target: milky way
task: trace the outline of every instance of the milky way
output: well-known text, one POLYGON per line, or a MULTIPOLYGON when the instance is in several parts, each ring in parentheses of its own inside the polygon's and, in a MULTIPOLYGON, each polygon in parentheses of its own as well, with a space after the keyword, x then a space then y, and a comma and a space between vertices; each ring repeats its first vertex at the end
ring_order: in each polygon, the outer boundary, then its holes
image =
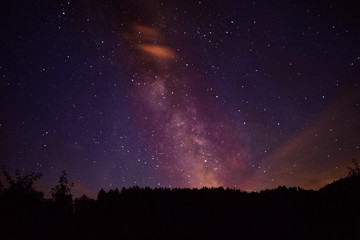
POLYGON ((71 181, 75 182, 73 190, 76 196, 85 193, 95 197, 99 189, 130 187, 135 185, 153 187, 209 187, 224 186, 256 191, 281 185, 318 189, 328 183, 347 175, 347 167, 353 158, 360 158, 359 126, 360 122, 360 24, 356 3, 349 1, 177 1, 36 1, 0 1, 1 10, 0 47, 2 59, 0 66, 0 165, 6 165, 11 173, 18 168, 22 174, 37 172, 44 174, 38 186, 47 194, 57 181, 62 170, 66 170, 71 181))
POLYGON ((163 173, 165 181, 171 186, 184 187, 213 187, 224 186, 239 187, 247 179, 250 156, 248 151, 248 147, 241 138, 241 132, 235 130, 224 116, 224 112, 208 97, 199 95, 197 89, 190 83, 196 80, 192 75, 179 73, 172 70, 176 65, 175 61, 178 57, 172 49, 160 44, 158 37, 159 33, 156 29, 136 25, 131 28, 133 33, 125 35, 136 50, 131 63, 137 71, 132 80, 136 89, 135 100, 137 102, 138 118, 142 123, 141 127, 144 134, 145 142, 150 143, 150 150, 153 162, 163 173))

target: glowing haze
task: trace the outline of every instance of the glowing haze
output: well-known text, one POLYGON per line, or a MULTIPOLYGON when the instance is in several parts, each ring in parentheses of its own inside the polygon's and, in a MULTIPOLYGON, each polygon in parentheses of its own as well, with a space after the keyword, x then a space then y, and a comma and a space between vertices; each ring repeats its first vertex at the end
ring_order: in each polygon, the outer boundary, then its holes
POLYGON ((134 25, 132 34, 125 34, 126 38, 130 40, 130 44, 136 46, 130 63, 137 73, 133 83, 136 92, 134 100, 137 102, 138 118, 142 123, 141 127, 145 133, 146 141, 150 142, 150 151, 153 156, 155 164, 161 171, 166 180, 173 183, 172 186, 183 187, 212 187, 225 186, 238 187, 246 181, 250 158, 246 145, 241 138, 242 133, 234 129, 216 104, 203 106, 205 101, 208 105, 212 99, 202 98, 200 103, 195 93, 191 91, 191 82, 195 80, 189 75, 182 75, 172 71, 174 62, 177 57, 174 50, 160 43, 159 33, 156 29, 138 25, 134 25))

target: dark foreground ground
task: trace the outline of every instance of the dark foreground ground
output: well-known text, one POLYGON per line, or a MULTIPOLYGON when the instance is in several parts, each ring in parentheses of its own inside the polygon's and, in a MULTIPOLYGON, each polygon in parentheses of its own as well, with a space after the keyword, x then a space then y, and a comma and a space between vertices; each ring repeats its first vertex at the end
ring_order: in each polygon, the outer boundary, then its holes
POLYGON ((360 177, 348 177, 329 185, 318 191, 308 191, 297 188, 290 188, 280 187, 276 189, 263 191, 259 193, 249 193, 224 188, 194 190, 186 189, 144 189, 136 187, 128 189, 106 191, 100 190, 97 200, 90 199, 85 196, 74 201, 56 201, 43 199, 40 195, 27 196, 12 194, 2 194, 0 200, 0 239, 360 239, 360 177))

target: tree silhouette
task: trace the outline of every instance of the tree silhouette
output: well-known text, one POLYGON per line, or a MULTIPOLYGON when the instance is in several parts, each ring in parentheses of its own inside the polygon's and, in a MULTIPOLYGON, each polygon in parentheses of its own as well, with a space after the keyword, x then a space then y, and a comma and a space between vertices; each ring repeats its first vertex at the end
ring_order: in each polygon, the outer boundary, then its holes
POLYGON ((360 167, 358 161, 356 159, 352 159, 353 166, 352 167, 350 166, 347 167, 348 171, 348 175, 349 177, 360 176, 360 167))
POLYGON ((95 204, 95 200, 88 197, 84 194, 79 198, 75 198, 74 203, 75 213, 79 215, 82 215, 87 213, 95 204))
POLYGON ((3 167, 0 184, 0 239, 38 239, 38 236, 51 236, 55 239, 78 238, 100 239, 106 238, 140 239, 155 235, 158 239, 213 239, 231 239, 237 235, 247 239, 285 238, 298 239, 338 239, 358 239, 358 227, 360 223, 360 190, 360 168, 358 162, 354 159, 353 166, 348 168, 350 177, 341 179, 317 191, 285 186, 250 193, 235 189, 221 187, 196 189, 184 188, 142 188, 138 186, 107 191, 101 188, 95 200, 84 195, 72 200, 71 188, 73 184, 67 179, 67 174, 63 170, 56 186, 51 189, 52 199, 28 200, 33 199, 35 181, 40 178, 40 174, 32 173, 22 176, 18 170, 12 176, 3 167))
POLYGON ((35 190, 35 182, 41 178, 41 174, 37 173, 31 173, 23 175, 21 174, 19 169, 16 169, 14 175, 10 174, 7 170, 3 165, 0 178, 0 220, 0 239, 25 239, 26 228, 30 228, 30 225, 35 222, 41 221, 42 214, 42 208, 45 204, 44 203, 43 193, 35 190))
POLYGON ((104 201, 104 200, 106 197, 106 193, 104 189, 102 187, 97 196, 97 200, 100 201, 104 201))
POLYGON ((58 183, 55 187, 51 189, 51 193, 53 201, 56 203, 60 210, 64 212, 65 213, 71 213, 72 211, 72 199, 71 188, 73 185, 73 183, 70 183, 67 178, 67 174, 65 170, 63 170, 59 179, 58 183))
POLYGON ((18 169, 15 170, 15 177, 13 178, 7 170, 5 166, 2 167, 2 173, 6 184, 3 184, 0 178, 0 192, 8 197, 13 198, 11 197, 31 199, 33 200, 36 199, 43 199, 43 193, 36 191, 34 186, 35 182, 41 178, 41 174, 32 172, 23 176, 20 174, 20 170, 18 169))

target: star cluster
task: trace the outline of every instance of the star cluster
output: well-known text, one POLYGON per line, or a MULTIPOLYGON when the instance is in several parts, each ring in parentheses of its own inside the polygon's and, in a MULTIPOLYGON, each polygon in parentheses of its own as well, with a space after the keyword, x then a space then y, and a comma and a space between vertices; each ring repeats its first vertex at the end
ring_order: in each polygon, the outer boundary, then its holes
POLYGON ((134 185, 156 187, 231 187, 246 190, 258 190, 283 185, 317 189, 345 175, 352 158, 360 158, 359 130, 360 116, 360 51, 359 47, 360 25, 356 10, 356 3, 337 1, 297 1, 291 2, 273 1, 92 1, 9 1, 1 3, 1 34, 0 141, 0 163, 11 169, 19 168, 23 172, 35 171, 43 173, 40 189, 50 189, 64 168, 75 183, 75 191, 93 196, 101 188, 129 187, 134 185))

